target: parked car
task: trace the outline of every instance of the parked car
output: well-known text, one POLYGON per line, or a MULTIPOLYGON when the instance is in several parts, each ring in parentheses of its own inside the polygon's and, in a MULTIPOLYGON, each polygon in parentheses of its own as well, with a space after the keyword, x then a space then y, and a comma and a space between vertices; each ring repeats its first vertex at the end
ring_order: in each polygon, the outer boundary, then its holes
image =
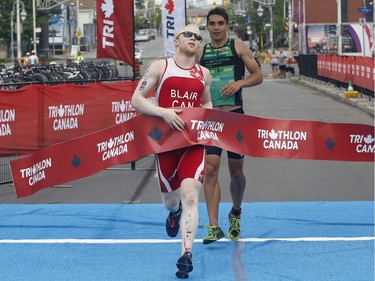
POLYGON ((151 37, 150 39, 150 35, 147 31, 143 30, 138 31, 135 35, 135 41, 137 42, 146 41, 150 41, 151 37))
POLYGON ((155 40, 156 38, 156 34, 155 30, 151 29, 148 29, 148 34, 149 32, 150 39, 155 40))
MULTIPOLYGON (((142 50, 136 45, 135 44, 134 54, 134 58, 138 60, 139 60, 140 64, 142 64, 142 56, 143 50, 142 50)), ((123 65, 124 65, 124 62, 121 62, 118 64, 123 65)))
POLYGON ((142 64, 142 53, 144 51, 138 48, 140 47, 136 46, 135 46, 135 59, 139 60, 140 64, 142 64))

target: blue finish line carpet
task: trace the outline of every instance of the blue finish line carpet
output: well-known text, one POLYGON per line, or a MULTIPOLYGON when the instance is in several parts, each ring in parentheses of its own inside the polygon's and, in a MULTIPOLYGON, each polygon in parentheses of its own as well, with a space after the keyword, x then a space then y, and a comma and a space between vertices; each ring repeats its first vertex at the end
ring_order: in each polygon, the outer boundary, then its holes
MULTIPOLYGON (((4 281, 23 280, 116 281, 120 280, 151 281, 179 280, 175 277, 176 263, 181 251, 180 234, 174 239, 168 237, 165 231, 165 219, 168 213, 161 204, 53 204, 49 205, 33 204, 2 204, 0 208, 0 280, 4 281)), ((328 280, 353 281, 374 281, 374 201, 360 202, 320 202, 244 203, 243 208, 241 241, 235 242, 224 239, 209 245, 202 245, 202 239, 207 232, 204 226, 208 221, 205 204, 199 203, 200 221, 193 250, 194 269, 188 280, 263 281, 301 280, 306 281, 328 280)), ((232 206, 228 203, 222 203, 220 211, 220 223, 225 233, 228 228, 227 214, 232 206)))

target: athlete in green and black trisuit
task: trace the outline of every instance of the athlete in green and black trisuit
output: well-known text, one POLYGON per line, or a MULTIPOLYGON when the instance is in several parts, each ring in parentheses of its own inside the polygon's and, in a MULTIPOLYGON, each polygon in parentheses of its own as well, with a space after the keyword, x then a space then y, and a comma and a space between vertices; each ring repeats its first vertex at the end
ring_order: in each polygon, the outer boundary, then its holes
POLYGON ((217 48, 213 47, 211 43, 205 45, 203 51, 200 63, 209 69, 212 76, 213 77, 211 89, 211 97, 214 107, 229 105, 238 106, 242 107, 242 87, 233 95, 229 96, 222 96, 221 91, 222 87, 223 87, 231 82, 243 79, 245 71, 245 67, 243 62, 239 56, 238 56, 234 46, 235 40, 233 39, 228 39, 224 46, 217 48))
MULTIPOLYGON (((228 21, 228 15, 224 9, 219 7, 210 10, 207 16, 207 23, 206 27, 211 36, 211 42, 205 45, 197 59, 201 64, 209 69, 212 76, 211 93, 211 97, 214 109, 218 109, 228 111, 240 113, 244 114, 242 100, 242 88, 258 85, 264 80, 260 69, 258 66, 248 45, 239 39, 228 39, 229 28, 228 21), (245 68, 247 69, 250 75, 244 78, 245 68)), ((221 199, 221 192, 218 180, 218 175, 220 164, 220 160, 222 149, 218 147, 207 147, 207 162, 204 188, 209 220, 208 229, 208 235, 202 240, 205 245, 216 241, 225 236, 218 223, 219 204, 221 199)), ((229 239, 237 241, 240 237, 240 228, 241 206, 246 184, 246 179, 243 173, 244 156, 232 152, 228 152, 228 163, 231 179, 230 188, 233 204, 232 209, 228 216, 230 224, 227 234, 229 239)))

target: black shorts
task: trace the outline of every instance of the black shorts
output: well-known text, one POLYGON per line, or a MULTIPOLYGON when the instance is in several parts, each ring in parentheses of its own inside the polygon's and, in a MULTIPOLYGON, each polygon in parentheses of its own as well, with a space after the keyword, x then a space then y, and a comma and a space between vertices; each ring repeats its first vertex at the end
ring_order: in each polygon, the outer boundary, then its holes
MULTIPOLYGON (((219 147, 213 146, 206 146, 206 155, 216 155, 221 156, 222 152, 223 149, 219 147)), ((227 151, 227 154, 228 158, 233 159, 240 159, 244 158, 244 155, 233 152, 227 151)), ((244 114, 244 111, 242 107, 239 108, 231 111, 229 112, 232 112, 242 114, 244 114)))

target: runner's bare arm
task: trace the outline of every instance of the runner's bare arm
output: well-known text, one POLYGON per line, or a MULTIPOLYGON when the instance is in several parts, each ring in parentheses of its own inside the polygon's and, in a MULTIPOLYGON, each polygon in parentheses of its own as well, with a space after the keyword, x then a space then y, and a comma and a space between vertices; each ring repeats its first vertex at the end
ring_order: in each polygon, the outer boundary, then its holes
POLYGON ((237 92, 240 88, 247 87, 255 86, 263 82, 263 75, 259 67, 256 62, 250 49, 246 43, 239 39, 235 39, 235 47, 238 55, 239 55, 243 62, 250 75, 249 75, 243 79, 238 80, 228 84, 222 88, 222 96, 228 96, 232 95, 237 92))
POLYGON ((205 88, 202 97, 201 101, 202 105, 203 108, 207 108, 212 109, 213 107, 211 99, 210 90, 211 83, 212 79, 211 75, 208 69, 202 66, 201 66, 202 68, 205 80, 205 88))

